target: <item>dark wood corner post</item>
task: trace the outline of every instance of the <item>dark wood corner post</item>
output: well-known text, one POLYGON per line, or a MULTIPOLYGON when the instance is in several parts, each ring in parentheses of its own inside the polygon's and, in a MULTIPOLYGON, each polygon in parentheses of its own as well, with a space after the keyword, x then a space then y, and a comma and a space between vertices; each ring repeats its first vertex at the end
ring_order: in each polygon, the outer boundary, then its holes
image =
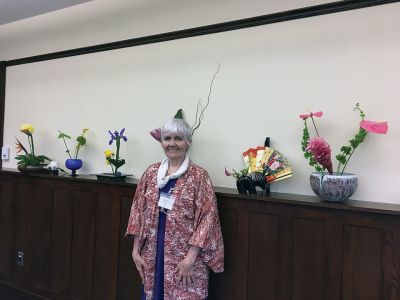
MULTIPOLYGON (((5 103, 5 99, 6 79, 6 62, 2 61, 0 61, 0 137, 1 145, 3 144, 4 124, 5 103)), ((2 166, 2 160, 0 160, 0 169, 2 166)))

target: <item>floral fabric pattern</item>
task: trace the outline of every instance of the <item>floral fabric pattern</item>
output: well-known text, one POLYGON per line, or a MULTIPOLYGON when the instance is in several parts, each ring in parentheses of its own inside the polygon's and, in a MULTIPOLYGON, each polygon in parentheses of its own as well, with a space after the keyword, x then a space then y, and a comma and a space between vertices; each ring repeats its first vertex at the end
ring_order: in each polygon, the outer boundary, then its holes
MULTIPOLYGON (((188 169, 177 181, 172 194, 175 200, 172 210, 168 213, 166 223, 164 251, 164 300, 198 300, 205 299, 208 295, 208 267, 216 273, 224 271, 224 249, 215 195, 210 178, 204 169, 190 162, 188 169), (202 249, 194 264, 194 285, 185 291, 176 281, 174 271, 178 263, 184 259, 191 245, 197 246, 202 249)), ((158 220, 159 211, 158 206, 159 190, 157 186, 157 173, 160 163, 156 163, 149 167, 142 176, 137 186, 128 223, 126 236, 138 235, 139 239, 139 246, 141 250, 141 255, 149 267, 145 272, 145 286, 146 300, 152 300, 154 282, 158 220)))

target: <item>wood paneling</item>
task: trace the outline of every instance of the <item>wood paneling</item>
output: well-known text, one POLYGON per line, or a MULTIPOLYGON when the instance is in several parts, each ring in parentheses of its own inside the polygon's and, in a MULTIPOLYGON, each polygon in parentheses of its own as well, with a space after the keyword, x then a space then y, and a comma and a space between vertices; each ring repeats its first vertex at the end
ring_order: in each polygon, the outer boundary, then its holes
POLYGON ((99 300, 106 299, 115 299, 117 292, 117 267, 119 243, 119 212, 119 203, 118 199, 113 199, 113 194, 98 194, 96 201, 96 215, 95 238, 94 258, 93 281, 93 290, 92 297, 99 300))
POLYGON ((249 217, 250 218, 249 235, 248 273, 247 280, 247 299, 261 300, 266 299, 277 299, 277 272, 278 268, 277 263, 278 251, 278 217, 276 216, 260 213, 250 212, 249 217))
POLYGON ((238 218, 237 211, 233 209, 220 208, 219 210, 221 227, 222 227, 222 233, 224 240, 225 257, 224 266, 224 272, 218 274, 210 273, 209 298, 211 300, 222 299, 225 297, 228 299, 238 299, 235 289, 239 289, 235 286, 237 276, 242 276, 243 282, 245 277, 246 272, 241 265, 237 263, 239 260, 238 254, 236 250, 240 247, 239 244, 244 242, 243 237, 238 235, 238 218), (230 287, 228 288, 221 288, 223 287, 230 287))
POLYGON ((70 296, 75 299, 91 299, 92 289, 93 268, 94 244, 95 214, 95 201, 93 193, 79 190, 74 192, 73 228, 71 271, 70 296))
POLYGON ((293 269, 292 300, 316 300, 325 299, 324 290, 326 286, 327 267, 326 262, 327 252, 326 247, 325 224, 324 222, 314 220, 294 218, 293 223, 293 246, 292 250, 293 262, 292 270, 293 269))
POLYGON ((126 230, 129 216, 131 208, 133 195, 134 190, 132 190, 132 195, 122 195, 120 199, 121 207, 121 218, 120 243, 118 269, 118 300, 125 300, 140 299, 140 286, 141 280, 135 268, 131 255, 133 245, 133 241, 129 238, 126 238, 125 235, 126 230))
POLYGON ((16 195, 16 231, 15 256, 17 251, 24 252, 24 265, 20 266, 16 265, 14 270, 14 275, 16 279, 21 280, 27 280, 30 272, 31 257, 30 253, 30 249, 32 221, 32 184, 23 181, 22 183, 17 182, 16 195))
POLYGON ((384 278, 383 293, 383 299, 393 300, 396 299, 400 299, 400 246, 400 227, 396 230, 391 231, 386 229, 384 233, 383 248, 383 274, 384 278))
POLYGON ((2 181, 0 184, 0 251, 0 273, 6 276, 10 276, 13 268, 12 260, 14 253, 11 252, 14 247, 15 227, 14 201, 13 202, 14 191, 12 182, 8 181, 2 181))
POLYGON ((31 211, 32 219, 30 231, 31 235, 28 237, 30 242, 29 245, 29 256, 30 260, 29 262, 31 267, 29 277, 29 281, 38 286, 48 288, 50 284, 51 242, 52 214, 52 190, 47 186, 39 184, 32 185, 33 198, 31 204, 31 211))
POLYGON ((343 273, 343 300, 378 300, 383 299, 383 280, 382 257, 382 247, 383 235, 380 229, 364 227, 346 224, 344 228, 343 273))
POLYGON ((52 266, 51 273, 51 282, 50 286, 52 290, 62 294, 68 294, 70 285, 70 281, 72 244, 72 235, 73 229, 72 225, 73 207, 73 192, 66 188, 55 187, 54 191, 53 214, 52 240, 51 255, 52 266))
MULTIPOLYGON (((400 300, 400 206, 389 206, 358 202, 353 205, 321 202, 312 197, 283 195, 264 197, 243 196, 221 192, 217 194, 225 250, 225 272, 218 274, 210 274, 209 300, 271 299, 282 300, 331 300, 400 300)), ((140 279, 131 258, 132 240, 124 237, 135 188, 132 184, 104 183, 81 176, 75 179, 69 177, 29 176, 6 173, 0 173, 0 282, 51 300, 125 300, 140 299, 140 279), (16 266, 15 251, 24 251, 24 267, 16 266)))

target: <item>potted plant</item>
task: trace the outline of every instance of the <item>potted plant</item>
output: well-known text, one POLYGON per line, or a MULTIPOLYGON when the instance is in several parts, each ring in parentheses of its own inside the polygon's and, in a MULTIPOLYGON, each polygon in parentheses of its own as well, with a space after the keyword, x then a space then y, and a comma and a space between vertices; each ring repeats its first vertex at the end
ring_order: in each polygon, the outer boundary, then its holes
POLYGON ((353 110, 358 112, 361 119, 358 130, 354 137, 349 142, 349 144, 341 147, 340 152, 336 157, 338 165, 335 173, 333 170, 333 165, 331 159, 331 148, 324 138, 320 136, 315 122, 314 117, 323 117, 322 111, 306 114, 298 115, 304 122, 304 126, 301 147, 305 157, 311 166, 315 168, 316 172, 312 173, 310 177, 311 188, 319 197, 325 200, 333 202, 338 202, 346 200, 352 196, 358 185, 357 175, 344 172, 350 159, 358 147, 365 139, 369 133, 386 134, 388 127, 387 122, 374 122, 365 120, 365 115, 358 102, 353 110), (310 138, 307 121, 311 119, 315 131, 316 137, 310 138))
POLYGON ((62 139, 66 148, 66 152, 70 158, 65 161, 65 166, 72 171, 72 176, 76 176, 76 170, 80 169, 83 165, 82 159, 78 159, 78 155, 80 150, 82 146, 87 146, 87 140, 85 136, 85 135, 89 130, 88 128, 84 128, 81 133, 76 139, 76 144, 74 148, 74 152, 72 156, 66 141, 66 139, 71 139, 71 136, 63 132, 59 131, 58 139, 62 139))
POLYGON ((120 155, 121 140, 127 142, 128 138, 124 135, 125 129, 124 127, 120 132, 116 131, 112 132, 110 130, 108 131, 110 135, 109 145, 115 144, 116 149, 115 152, 110 149, 105 150, 104 153, 107 165, 110 165, 112 173, 104 173, 95 175, 100 179, 106 179, 123 180, 129 175, 123 175, 118 169, 125 164, 125 159, 121 158, 120 155))
POLYGON ((24 152, 24 154, 20 154, 15 157, 17 161, 17 169, 21 172, 27 173, 30 172, 48 172, 44 167, 46 163, 51 160, 51 159, 44 155, 36 155, 35 152, 33 133, 35 131, 34 127, 30 124, 22 124, 20 127, 20 131, 26 135, 28 139, 29 147, 29 151, 16 137, 16 149, 18 153, 24 152))

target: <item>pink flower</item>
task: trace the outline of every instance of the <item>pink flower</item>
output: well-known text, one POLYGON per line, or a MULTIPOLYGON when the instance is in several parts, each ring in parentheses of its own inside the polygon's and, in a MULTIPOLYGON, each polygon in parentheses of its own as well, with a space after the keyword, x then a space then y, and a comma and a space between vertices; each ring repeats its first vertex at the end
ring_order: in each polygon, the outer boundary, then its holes
POLYGON ((158 128, 154 129, 151 131, 150 132, 151 136, 159 142, 161 142, 161 128, 158 128))
POLYGON ((375 122, 364 120, 363 119, 360 123, 360 127, 370 133, 385 134, 387 133, 388 127, 387 122, 375 122))
POLYGON ((302 114, 298 116, 303 119, 303 120, 308 118, 311 117, 320 117, 324 114, 323 113, 322 111, 317 111, 319 112, 312 113, 312 112, 309 114, 302 114))
POLYGON ((226 167, 225 168, 225 175, 228 176, 232 176, 232 173, 228 171, 226 167))
POLYGON ((321 165, 326 168, 330 175, 331 174, 333 173, 333 170, 331 158, 331 150, 329 144, 321 137, 316 137, 314 138, 309 140, 307 145, 306 150, 311 152, 315 160, 321 165))

